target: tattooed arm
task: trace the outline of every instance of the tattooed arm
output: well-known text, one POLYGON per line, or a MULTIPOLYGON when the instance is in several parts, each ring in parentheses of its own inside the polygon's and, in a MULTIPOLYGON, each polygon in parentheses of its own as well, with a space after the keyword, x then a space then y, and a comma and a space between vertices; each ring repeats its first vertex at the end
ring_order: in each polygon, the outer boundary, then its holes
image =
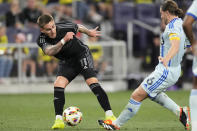
POLYGON ((88 29, 84 26, 80 24, 78 24, 78 31, 82 33, 84 33, 91 37, 96 37, 101 36, 101 32, 99 31, 98 30, 99 27, 97 27, 93 29, 88 29))
POLYGON ((63 46, 62 42, 60 40, 57 44, 53 45, 47 45, 44 50, 44 53, 47 55, 52 56, 56 54, 60 51, 63 46))
POLYGON ((44 48, 44 52, 46 55, 53 56, 59 52, 66 42, 67 42, 72 39, 73 39, 74 32, 73 34, 73 32, 69 32, 64 36, 65 37, 61 39, 63 40, 60 40, 57 44, 53 45, 48 45, 44 48))

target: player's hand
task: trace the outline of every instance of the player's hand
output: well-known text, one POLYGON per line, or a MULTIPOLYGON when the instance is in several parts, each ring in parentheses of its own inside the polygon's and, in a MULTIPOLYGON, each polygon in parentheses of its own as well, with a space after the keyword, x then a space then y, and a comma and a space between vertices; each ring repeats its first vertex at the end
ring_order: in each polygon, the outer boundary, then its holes
POLYGON ((76 35, 72 32, 67 32, 65 36, 64 35, 64 40, 67 42, 72 39, 73 39, 73 36, 76 35))
POLYGON ((161 62, 167 69, 168 67, 168 61, 164 58, 160 56, 158 58, 160 63, 161 62))
POLYGON ((88 36, 92 37, 96 37, 101 36, 101 32, 99 31, 98 30, 99 27, 98 26, 94 29, 90 29, 88 33, 88 36))
POLYGON ((192 44, 192 49, 193 55, 197 56, 197 41, 194 41, 192 44))

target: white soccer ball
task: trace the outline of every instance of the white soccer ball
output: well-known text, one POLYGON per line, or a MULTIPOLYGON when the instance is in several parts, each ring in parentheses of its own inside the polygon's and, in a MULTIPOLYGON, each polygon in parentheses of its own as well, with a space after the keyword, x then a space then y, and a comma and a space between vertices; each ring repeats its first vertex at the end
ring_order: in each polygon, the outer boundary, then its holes
POLYGON ((67 125, 71 126, 75 126, 79 124, 81 122, 82 118, 82 113, 81 113, 79 108, 78 107, 70 106, 72 107, 68 107, 68 108, 64 110, 63 115, 64 121, 67 125))

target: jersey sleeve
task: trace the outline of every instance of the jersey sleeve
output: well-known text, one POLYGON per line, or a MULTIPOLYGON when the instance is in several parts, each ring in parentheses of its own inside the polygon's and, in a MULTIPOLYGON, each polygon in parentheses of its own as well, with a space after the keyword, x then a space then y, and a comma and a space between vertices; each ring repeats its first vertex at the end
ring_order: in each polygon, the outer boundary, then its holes
POLYGON ((178 26, 172 25, 174 26, 169 27, 171 26, 167 27, 170 28, 168 30, 168 34, 169 40, 180 40, 181 27, 179 26, 178 26))
POLYGON ((45 49, 48 45, 52 45, 48 43, 47 44, 45 37, 45 36, 40 35, 37 40, 38 47, 39 46, 43 51, 43 53, 45 49))
POLYGON ((75 33, 76 35, 78 31, 78 25, 74 23, 70 22, 67 22, 65 25, 66 28, 71 31, 75 33))
POLYGON ((193 20, 197 20, 197 0, 194 0, 192 4, 188 10, 186 14, 187 15, 191 16, 195 19, 193 20))

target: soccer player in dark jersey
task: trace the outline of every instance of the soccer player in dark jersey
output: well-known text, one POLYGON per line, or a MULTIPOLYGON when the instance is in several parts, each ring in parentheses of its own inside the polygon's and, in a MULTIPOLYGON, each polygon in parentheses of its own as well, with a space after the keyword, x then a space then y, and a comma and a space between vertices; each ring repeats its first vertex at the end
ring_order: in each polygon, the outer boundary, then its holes
POLYGON ((83 76, 87 84, 95 95, 97 97, 98 101, 105 112, 106 119, 110 119, 114 120, 116 119, 112 112, 110 104, 107 95, 99 83, 94 69, 92 56, 89 49, 87 45, 84 44, 75 36, 78 31, 87 34, 88 36, 95 37, 100 36, 100 31, 98 31, 98 26, 94 29, 88 29, 84 26, 79 24, 75 24, 71 22, 67 22, 55 23, 53 17, 48 14, 43 14, 38 18, 37 22, 40 28, 41 33, 38 38, 37 43, 42 49, 45 54, 50 56, 54 56, 60 60, 58 68, 57 77, 54 83, 54 104, 56 119, 52 129, 60 129, 64 128, 64 123, 62 119, 62 115, 65 102, 65 98, 64 91, 65 87, 79 74, 83 76))

